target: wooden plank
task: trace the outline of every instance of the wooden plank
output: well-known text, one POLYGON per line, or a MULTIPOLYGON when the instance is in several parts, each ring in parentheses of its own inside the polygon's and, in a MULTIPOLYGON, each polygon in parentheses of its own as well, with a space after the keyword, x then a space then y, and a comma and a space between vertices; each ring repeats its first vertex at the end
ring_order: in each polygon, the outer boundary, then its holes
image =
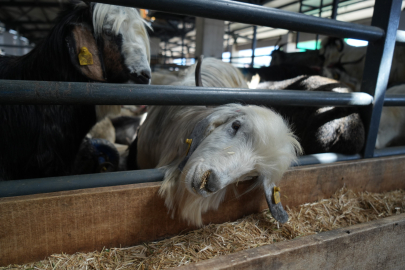
POLYGON ((179 270, 194 269, 204 270, 209 269, 230 269, 234 270, 259 269, 276 269, 281 270, 322 269, 335 270, 348 269, 405 269, 405 263, 405 220, 405 214, 401 214, 382 219, 305 237, 286 242, 277 243, 243 251, 180 267, 179 270))
MULTIPOLYGON (((140 243, 164 238, 193 228, 177 218, 171 220, 163 201, 157 194, 160 183, 139 184, 32 195, 0 199, 0 265, 7 265, 11 263, 24 263, 43 259, 51 254, 64 252, 70 254, 80 251, 87 252, 105 248, 136 245, 140 243)), ((281 186, 284 205, 293 206, 329 197, 344 185, 356 191, 382 192, 405 187, 403 176, 405 172, 405 156, 391 157, 295 168, 286 173, 281 186)), ((257 190, 236 198, 230 192, 218 211, 212 211, 204 214, 204 223, 219 223, 238 219, 248 214, 260 211, 267 207, 262 191, 257 190)), ((241 193, 248 187, 246 183, 237 187, 241 193)))

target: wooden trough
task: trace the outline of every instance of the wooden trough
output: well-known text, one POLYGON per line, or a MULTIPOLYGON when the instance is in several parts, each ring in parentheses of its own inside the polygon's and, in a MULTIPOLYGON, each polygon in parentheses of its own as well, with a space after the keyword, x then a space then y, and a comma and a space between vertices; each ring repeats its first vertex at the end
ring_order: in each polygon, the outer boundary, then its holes
MULTIPOLYGON (((148 183, 61 192, 5 198, 0 198, 0 266, 23 263, 41 260, 54 253, 63 253, 88 252, 105 248, 131 246, 147 241, 151 241, 177 234, 182 231, 194 229, 184 222, 170 218, 162 200, 157 194, 160 183, 148 183)), ((402 243, 405 239, 405 215, 401 214, 380 220, 275 244, 248 250, 186 266, 183 268, 211 269, 215 268, 222 269, 268 269, 272 266, 276 269, 383 269, 403 269, 405 265, 405 248, 402 243)), ((317 165, 293 168, 285 174, 281 187, 283 204, 291 207, 329 197, 344 185, 354 191, 382 192, 405 188, 403 177, 405 169, 405 156, 393 156, 382 158, 343 162, 326 165, 317 165)), ((220 223, 240 218, 245 215, 268 208, 262 191, 258 190, 245 194, 239 198, 229 195, 218 211, 208 213, 204 215, 204 222, 220 223)), ((240 192, 247 188, 248 183, 239 186, 240 192)))

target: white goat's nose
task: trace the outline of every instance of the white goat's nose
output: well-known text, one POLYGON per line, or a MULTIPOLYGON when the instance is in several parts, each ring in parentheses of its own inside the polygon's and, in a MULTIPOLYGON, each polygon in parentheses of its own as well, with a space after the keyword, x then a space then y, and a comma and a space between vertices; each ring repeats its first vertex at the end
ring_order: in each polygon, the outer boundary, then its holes
POLYGON ((219 184, 219 182, 217 176, 214 171, 209 171, 209 173, 206 178, 205 181, 204 187, 203 188, 207 189, 205 190, 211 193, 214 192, 218 191, 220 189, 219 184))

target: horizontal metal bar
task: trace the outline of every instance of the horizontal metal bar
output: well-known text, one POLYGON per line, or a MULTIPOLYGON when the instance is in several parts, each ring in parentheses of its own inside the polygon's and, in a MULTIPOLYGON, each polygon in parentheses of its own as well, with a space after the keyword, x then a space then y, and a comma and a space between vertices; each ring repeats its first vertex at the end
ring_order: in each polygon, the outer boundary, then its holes
POLYGON ((374 158, 390 156, 397 155, 405 155, 405 146, 399 146, 395 147, 391 147, 380 149, 376 149, 374 152, 374 158))
POLYGON ((405 31, 401 30, 397 30, 396 37, 396 41, 399 42, 405 42, 405 31))
MULTIPOLYGON (((163 173, 157 169, 131 171, 108 173, 70 176, 43 178, 23 180, 7 181, 0 182, 0 197, 6 197, 28 195, 53 192, 92 188, 142 183, 163 181, 163 173)), ((333 153, 323 153, 299 157, 297 162, 291 166, 302 166, 318 164, 327 164, 335 162, 361 159, 361 155, 344 155, 333 153)), ((405 155, 405 147, 392 147, 375 151, 374 157, 382 157, 394 155, 405 155)))
POLYGON ((373 99, 368 93, 340 93, 316 91, 270 90, 260 90, 229 88, 192 87, 184 86, 171 86, 149 85, 93 83, 63 82, 26 81, 12 80, 0 80, 0 104, 77 104, 122 105, 219 105, 229 103, 234 103, 268 105, 317 106, 365 106, 370 105, 373 99))
POLYGON ((52 192, 73 190, 90 188, 122 185, 142 183, 162 181, 163 177, 162 172, 156 169, 152 169, 150 170, 144 170, 106 173, 82 175, 56 177, 8 181, 0 181, 0 197, 6 197, 27 195, 52 192))
POLYGON ((48 8, 59 8, 63 5, 61 3, 55 2, 48 2, 28 1, 20 1, 16 2, 12 1, 1 1, 0 3, 0 7, 36 7, 41 8, 39 7, 48 8))
MULTIPOLYGON (((320 164, 325 164, 337 162, 342 161, 348 161, 361 159, 363 157, 359 154, 351 155, 344 155, 336 153, 323 153, 321 154, 316 154, 303 156, 298 159, 292 166, 302 166, 320 164)), ((399 146, 397 147, 391 147, 380 149, 375 149, 373 158, 376 158, 397 155, 405 155, 405 146, 399 146)))
POLYGON ((354 155, 346 155, 334 153, 323 153, 319 154, 316 154, 308 155, 300 157, 299 158, 296 163, 295 163, 291 166, 302 166, 318 164, 325 164, 337 162, 342 161, 347 161, 361 159, 361 155, 358 154, 354 155))
POLYGON ((405 95, 397 94, 386 94, 384 100, 384 105, 382 106, 405 106, 405 95))
POLYGON ((384 36, 384 31, 377 27, 367 26, 311 16, 268 7, 234 1, 224 0, 97 0, 97 2, 118 5, 149 9, 165 12, 230 21, 292 30, 345 38, 353 38, 371 41, 378 40, 384 36))
POLYGON ((9 48, 29 48, 33 49, 34 47, 35 46, 29 45, 21 45, 5 44, 0 44, 0 47, 9 48))

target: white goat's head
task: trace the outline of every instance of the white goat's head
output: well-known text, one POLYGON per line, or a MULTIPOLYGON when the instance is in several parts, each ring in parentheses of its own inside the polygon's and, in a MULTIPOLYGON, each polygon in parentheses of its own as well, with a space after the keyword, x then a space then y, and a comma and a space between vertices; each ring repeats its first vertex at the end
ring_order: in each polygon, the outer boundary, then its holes
POLYGON ((296 153, 301 151, 300 145, 281 116, 267 108, 255 106, 244 106, 236 104, 232 104, 213 108, 211 114, 196 125, 190 136, 193 141, 187 155, 178 167, 167 170, 165 180, 160 190, 160 194, 164 196, 168 207, 174 211, 178 209, 183 218, 196 225, 202 225, 201 214, 210 209, 217 209, 220 203, 224 198, 227 187, 232 184, 257 177, 259 183, 265 189, 270 208, 275 218, 282 222, 286 222, 288 218, 280 203, 276 207, 272 200, 272 188, 280 181, 282 176, 296 157, 296 153))
POLYGON ((149 64, 150 56, 150 48, 149 39, 146 28, 149 27, 135 8, 126 7, 97 3, 90 3, 80 1, 60 14, 60 24, 71 27, 70 32, 66 39, 70 54, 71 59, 74 65, 80 70, 82 74, 93 80, 106 81, 114 83, 124 83, 130 81, 143 84, 148 84, 151 77, 151 72, 149 64), (85 54, 87 51, 91 53, 93 59, 88 63, 83 63, 78 60, 81 53, 85 54), (87 50, 83 52, 83 47, 87 50))

